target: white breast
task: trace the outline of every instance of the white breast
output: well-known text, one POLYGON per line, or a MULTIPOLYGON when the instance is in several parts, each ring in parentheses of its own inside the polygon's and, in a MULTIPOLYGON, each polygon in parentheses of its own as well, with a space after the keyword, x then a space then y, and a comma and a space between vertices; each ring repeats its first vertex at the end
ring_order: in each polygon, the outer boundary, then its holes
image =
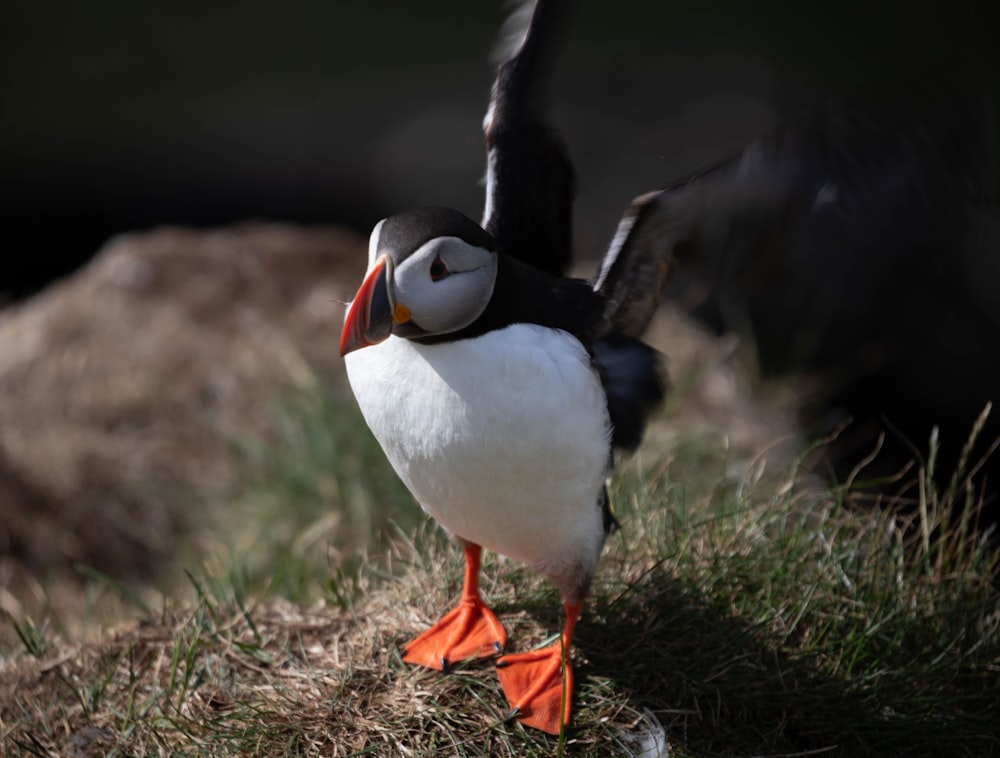
POLYGON ((568 333, 528 324, 517 324, 476 338, 425 346, 392 336, 379 345, 352 352, 346 358, 348 376, 364 417, 399 475, 423 507, 454 535, 529 565, 547 574, 573 566, 594 567, 604 537, 598 500, 610 462, 610 426, 603 389, 583 346, 568 333))

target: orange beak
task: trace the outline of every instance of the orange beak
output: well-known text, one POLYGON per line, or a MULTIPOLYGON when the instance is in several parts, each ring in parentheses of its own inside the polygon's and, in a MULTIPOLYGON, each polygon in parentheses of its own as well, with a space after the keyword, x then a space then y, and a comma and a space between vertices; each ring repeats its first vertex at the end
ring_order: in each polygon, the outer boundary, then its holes
POLYGON ((389 282, 392 271, 392 264, 388 256, 382 255, 363 281, 347 313, 340 340, 340 355, 344 356, 352 351, 379 343, 388 338, 392 334, 394 307, 389 290, 389 282))

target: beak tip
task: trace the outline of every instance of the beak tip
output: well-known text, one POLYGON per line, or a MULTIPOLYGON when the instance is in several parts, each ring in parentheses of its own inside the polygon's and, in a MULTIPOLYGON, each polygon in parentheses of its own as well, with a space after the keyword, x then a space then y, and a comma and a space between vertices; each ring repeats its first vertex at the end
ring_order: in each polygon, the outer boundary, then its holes
POLYGON ((364 329, 364 321, 358 319, 355 314, 349 314, 342 330, 339 345, 340 356, 343 357, 354 351, 373 344, 371 340, 367 339, 364 329))
POLYGON ((340 355, 342 358, 355 350, 363 346, 358 344, 356 340, 346 341, 342 339, 339 350, 340 355))

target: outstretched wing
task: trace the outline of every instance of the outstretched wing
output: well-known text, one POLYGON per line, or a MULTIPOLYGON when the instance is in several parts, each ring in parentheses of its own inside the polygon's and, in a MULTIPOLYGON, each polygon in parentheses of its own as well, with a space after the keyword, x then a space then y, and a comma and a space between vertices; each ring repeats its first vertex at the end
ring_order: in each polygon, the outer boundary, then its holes
POLYGON ((572 206, 575 184, 575 174, 562 140, 545 124, 541 113, 544 87, 556 40, 567 11, 565 0, 537 0, 533 6, 527 26, 519 43, 499 66, 484 124, 487 152, 486 200, 482 224, 507 254, 551 274, 564 274, 572 257, 572 206))
POLYGON ((634 199, 620 221, 593 285, 594 289, 604 296, 606 304, 604 318, 606 332, 612 331, 633 337, 641 336, 655 312, 662 292, 673 268, 673 248, 677 240, 671 232, 670 191, 665 189, 649 192, 634 199))
POLYGON ((603 331, 638 337, 644 332, 653 316, 675 269, 677 248, 690 242, 693 234, 699 233, 716 208, 739 206, 746 215, 758 214, 761 208, 772 209, 783 194, 786 169, 775 162, 770 163, 767 172, 751 169, 755 161, 747 150, 735 158, 725 160, 659 189, 637 196, 624 213, 593 281, 593 288, 605 298, 603 331), (729 181, 719 181, 724 175, 729 181))

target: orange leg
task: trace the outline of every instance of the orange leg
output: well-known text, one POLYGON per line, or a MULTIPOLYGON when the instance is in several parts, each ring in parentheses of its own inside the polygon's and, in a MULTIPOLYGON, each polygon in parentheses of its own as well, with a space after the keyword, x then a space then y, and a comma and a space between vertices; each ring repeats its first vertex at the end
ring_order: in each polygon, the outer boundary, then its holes
POLYGON ((569 655, 575 625, 582 609, 582 604, 565 604, 566 620, 561 639, 554 644, 541 649, 520 654, 504 656, 497 661, 497 672, 506 697, 512 709, 511 717, 517 717, 524 724, 552 734, 559 734, 562 725, 568 725, 570 719, 573 678, 569 655))
POLYGON ((479 577, 481 549, 478 545, 468 545, 464 548, 466 562, 462 596, 459 604, 429 629, 405 645, 403 660, 410 663, 448 672, 452 662, 502 653, 506 640, 506 634, 498 619, 483 602, 479 593, 479 577))

